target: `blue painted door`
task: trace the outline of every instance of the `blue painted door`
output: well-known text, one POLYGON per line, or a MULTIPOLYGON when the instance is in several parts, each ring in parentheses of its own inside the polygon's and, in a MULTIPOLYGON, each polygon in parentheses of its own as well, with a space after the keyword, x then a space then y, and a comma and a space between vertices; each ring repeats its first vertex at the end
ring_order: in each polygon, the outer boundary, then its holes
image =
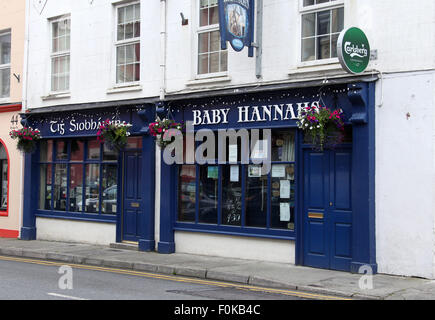
POLYGON ((351 149, 325 150, 321 152, 310 150, 304 150, 304 177, 303 236, 304 265, 313 267, 347 271, 350 271, 350 264, 352 256, 352 209, 351 192, 352 154, 351 149))
POLYGON ((132 241, 138 241, 139 237, 139 231, 143 217, 143 205, 141 197, 142 192, 141 188, 142 156, 141 152, 137 151, 129 151, 124 153, 124 171, 123 178, 124 176, 123 187, 123 215, 122 219, 123 227, 122 225, 123 240, 132 241))

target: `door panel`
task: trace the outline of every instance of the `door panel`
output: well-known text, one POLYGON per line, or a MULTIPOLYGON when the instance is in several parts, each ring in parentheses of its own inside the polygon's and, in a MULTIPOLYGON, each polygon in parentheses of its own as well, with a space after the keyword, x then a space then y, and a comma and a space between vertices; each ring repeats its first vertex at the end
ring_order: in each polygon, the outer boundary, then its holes
POLYGON ((124 178, 123 218, 123 240, 134 241, 138 241, 139 237, 139 227, 141 224, 141 220, 143 215, 141 197, 141 163, 142 157, 140 152, 125 152, 124 159, 124 173, 123 178, 124 178))
POLYGON ((315 152, 311 150, 304 151, 304 188, 303 231, 304 265, 315 267, 349 271, 352 254, 352 224, 351 181, 351 167, 352 155, 351 150, 326 150, 322 152, 315 152))

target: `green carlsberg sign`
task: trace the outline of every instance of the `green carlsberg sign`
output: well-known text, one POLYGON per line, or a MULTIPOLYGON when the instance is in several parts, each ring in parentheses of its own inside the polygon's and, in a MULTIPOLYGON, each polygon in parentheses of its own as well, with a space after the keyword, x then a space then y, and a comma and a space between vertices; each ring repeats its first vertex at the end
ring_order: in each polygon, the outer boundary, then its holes
POLYGON ((355 27, 350 28, 346 29, 341 32, 337 43, 337 47, 338 57, 341 64, 344 69, 348 72, 356 74, 364 71, 367 67, 370 60, 370 46, 367 38, 363 31, 355 27))

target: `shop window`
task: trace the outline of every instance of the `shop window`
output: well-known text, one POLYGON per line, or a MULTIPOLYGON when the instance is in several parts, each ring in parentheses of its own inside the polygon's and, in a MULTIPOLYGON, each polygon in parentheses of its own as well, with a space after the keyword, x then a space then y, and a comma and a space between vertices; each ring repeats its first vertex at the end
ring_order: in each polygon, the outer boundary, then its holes
POLYGON ((122 84, 140 81, 140 29, 141 25, 140 12, 140 3, 134 3, 116 7, 117 16, 116 35, 116 41, 115 45, 116 49, 116 84, 122 84))
POLYGON ((45 140, 40 143, 40 184, 39 209, 58 213, 73 214, 113 215, 117 213, 118 163, 118 153, 105 147, 95 139, 85 140, 45 140))
MULTIPOLYGON (((185 228, 192 228, 192 222, 198 230, 208 230, 212 229, 219 232, 253 233, 271 235, 294 230, 295 204, 295 169, 296 131, 291 129, 272 129, 271 134, 271 162, 270 170, 264 170, 260 164, 256 163, 249 156, 248 163, 242 160, 242 150, 244 150, 241 139, 237 139, 237 145, 231 146, 227 143, 225 163, 192 164, 179 166, 178 201, 178 213, 176 227, 181 229, 185 228)), ((259 135, 260 141, 266 143, 266 136, 259 135)), ((249 155, 254 156, 253 149, 249 155)), ((253 139, 248 129, 248 135, 253 139)))
POLYGON ((3 211, 3 213, 7 212, 8 206, 8 185, 9 179, 8 174, 9 176, 8 165, 8 156, 5 148, 3 144, 1 142, 0 144, 0 175, 1 173, 0 180, 1 191, 0 198, 0 215, 3 211))
POLYGON ((344 9, 342 0, 303 0, 301 12, 301 62, 334 58, 337 57, 337 51, 336 49, 338 37, 344 26, 344 9))

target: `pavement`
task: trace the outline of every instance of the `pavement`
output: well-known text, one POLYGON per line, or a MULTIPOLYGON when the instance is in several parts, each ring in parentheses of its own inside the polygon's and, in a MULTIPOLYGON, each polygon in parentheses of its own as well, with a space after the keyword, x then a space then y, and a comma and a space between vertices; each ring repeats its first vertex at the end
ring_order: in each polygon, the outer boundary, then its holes
POLYGON ((212 280, 262 287, 292 290, 354 299, 375 300, 435 300, 435 281, 421 278, 405 277, 377 274, 370 279, 367 275, 305 267, 279 263, 178 253, 170 254, 162 254, 155 252, 141 252, 128 246, 102 246, 78 243, 70 243, 38 240, 30 241, 0 238, 0 255, 47 260, 69 263, 125 269, 212 280))

